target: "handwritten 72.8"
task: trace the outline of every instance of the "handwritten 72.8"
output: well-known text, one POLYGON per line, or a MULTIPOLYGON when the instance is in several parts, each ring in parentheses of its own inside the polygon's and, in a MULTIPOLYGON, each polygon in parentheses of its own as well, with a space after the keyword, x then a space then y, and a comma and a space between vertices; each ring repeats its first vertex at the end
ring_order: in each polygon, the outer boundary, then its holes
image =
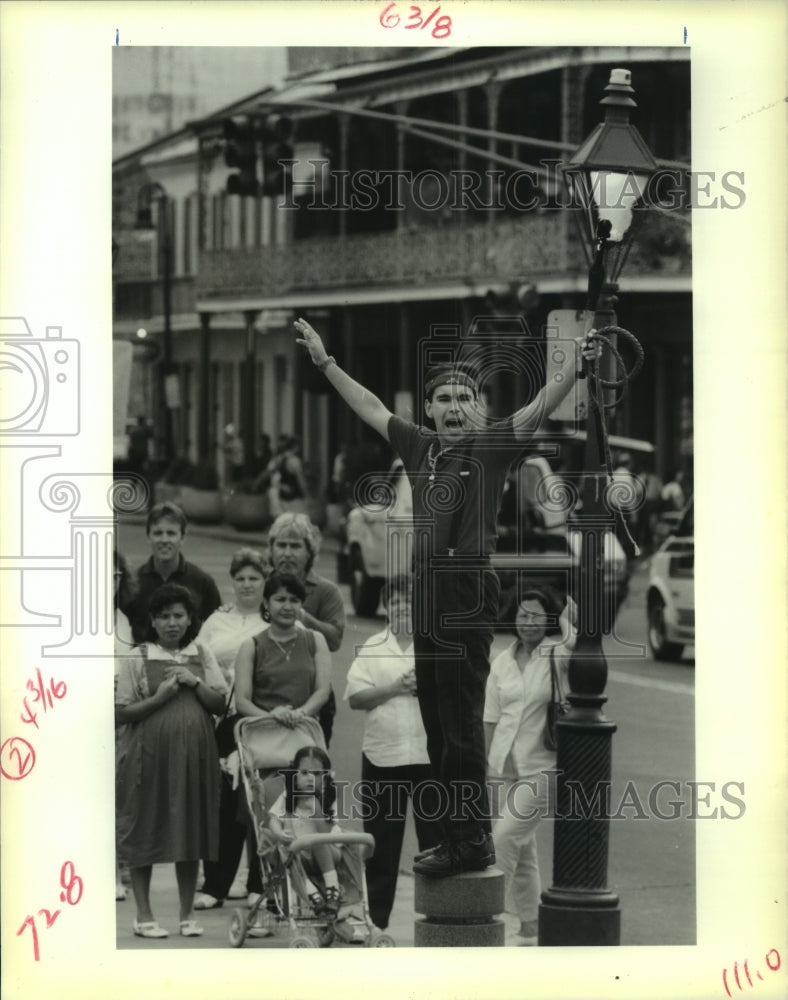
MULTIPOLYGON (((411 4, 408 9, 412 12, 407 19, 407 23, 403 25, 405 30, 424 30, 432 23, 431 36, 437 40, 450 36, 452 24, 451 19, 448 15, 442 15, 435 20, 441 9, 438 5, 426 18, 422 18, 422 8, 411 4)), ((385 28, 389 29, 397 27, 401 22, 396 3, 390 3, 382 12, 379 19, 381 25, 385 28)))
MULTIPOLYGON (((76 906, 82 898, 83 890, 83 879, 76 874, 74 863, 66 860, 61 867, 60 874, 60 884, 62 888, 59 897, 60 901, 71 906, 76 906)), ((33 938, 33 947, 34 959, 37 963, 40 959, 38 932, 34 916, 28 915, 16 934, 21 935, 27 927, 30 927, 33 938)), ((37 916, 44 916, 46 924, 45 929, 50 929, 61 912, 61 909, 51 910, 43 908, 38 910, 37 916)))

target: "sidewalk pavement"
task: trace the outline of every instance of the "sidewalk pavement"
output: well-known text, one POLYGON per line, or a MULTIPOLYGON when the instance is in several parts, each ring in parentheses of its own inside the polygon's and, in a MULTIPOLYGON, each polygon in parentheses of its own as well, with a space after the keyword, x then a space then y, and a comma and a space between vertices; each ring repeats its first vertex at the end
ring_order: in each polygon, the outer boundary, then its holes
MULTIPOLYGON (((154 866, 151 884, 151 905, 155 918, 171 935, 165 939, 144 939, 134 935, 132 927, 135 915, 135 906, 130 887, 127 900, 116 902, 116 946, 122 949, 229 948, 228 933, 229 921, 235 908, 247 909, 247 900, 226 900, 221 908, 205 911, 196 911, 195 915, 205 934, 198 938, 181 938, 178 932, 178 899, 174 864, 162 864, 154 866)), ((414 879, 413 874, 400 870, 394 906, 386 933, 393 938, 397 947, 414 947, 414 921, 420 917, 414 911, 414 879)), ((287 947, 290 933, 284 924, 281 932, 271 938, 246 938, 243 948, 280 948, 287 947)), ((508 935, 516 930, 517 919, 504 914, 508 935)), ((359 948, 364 944, 349 944, 336 940, 332 948, 359 948)), ((356 906, 350 911, 361 916, 361 906, 356 906)))
MULTIPOLYGON (((201 938, 181 938, 178 933, 178 906, 174 864, 154 866, 151 888, 152 909, 157 919, 170 933, 170 938, 158 940, 144 939, 134 936, 132 929, 135 908, 130 888, 127 900, 116 902, 116 931, 118 948, 140 949, 205 948, 228 947, 228 927, 231 914, 236 907, 246 908, 246 900, 226 900, 222 908, 208 911, 199 911, 196 915, 205 932, 201 938)), ((398 947, 414 947, 414 921, 420 917, 414 911, 414 877, 409 868, 409 859, 403 856, 402 860, 405 870, 400 869, 394 906, 386 933, 390 934, 398 947)), ((267 545, 265 530, 241 532, 225 524, 197 524, 189 523, 189 534, 260 548, 267 545)), ((649 561, 647 557, 634 564, 628 600, 640 600, 647 581, 649 561)), ((286 946, 288 933, 285 929, 282 936, 264 939, 247 939, 243 947, 265 948, 286 946)), ((338 541, 334 536, 323 534, 321 553, 329 555, 338 551, 338 541)), ((508 914, 502 914, 508 937, 517 931, 518 919, 508 914)), ((125 523, 145 524, 145 515, 123 517, 125 523)), ((362 947, 337 941, 331 947, 362 947)), ((546 842, 549 834, 541 832, 546 842)))

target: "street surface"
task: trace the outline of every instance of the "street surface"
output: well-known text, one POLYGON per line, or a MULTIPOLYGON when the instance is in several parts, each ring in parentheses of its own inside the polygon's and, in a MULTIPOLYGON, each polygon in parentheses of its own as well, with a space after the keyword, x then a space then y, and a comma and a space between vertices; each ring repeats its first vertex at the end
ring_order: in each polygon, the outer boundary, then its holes
MULTIPOLYGON (((686 783, 694 779, 694 649, 689 647, 680 663, 657 663, 648 657, 644 596, 648 563, 642 562, 633 573, 629 595, 619 613, 615 635, 606 640, 609 673, 606 715, 619 726, 613 738, 613 755, 608 886, 620 896, 622 945, 691 945, 695 943, 695 827, 691 815, 691 791, 686 783), (660 783, 671 782, 656 792, 651 791, 660 783)), ((236 902, 226 901, 223 909, 198 914, 207 934, 201 939, 180 939, 177 934, 177 899, 173 865, 162 865, 153 872, 153 911, 172 936, 163 941, 150 941, 132 936, 133 899, 117 903, 117 945, 122 948, 201 948, 227 946, 227 922, 236 902)), ((341 698, 355 648, 384 626, 384 618, 364 619, 353 616, 347 587, 343 587, 348 619, 342 648, 333 655, 333 684, 339 704, 329 753, 338 779, 359 781, 363 713, 351 711, 341 698)), ((183 550, 186 558, 214 576, 224 600, 233 598, 228 571, 232 554, 239 546, 261 542, 261 534, 247 535, 223 526, 213 528, 194 526, 189 528, 183 550)), ((395 910, 389 930, 399 946, 412 946, 414 921, 411 864, 417 845, 410 821, 403 850, 395 910)), ((135 569, 149 554, 143 523, 123 523, 117 530, 118 547, 135 569)), ((552 884, 552 821, 541 822, 537 835, 543 890, 552 884)), ((335 541, 327 539, 315 565, 318 573, 335 581, 335 541)), ((702 816, 722 805, 735 815, 736 807, 722 800, 718 789, 711 793, 710 805, 697 807, 702 816)), ((281 947, 286 939, 246 941, 245 948, 281 947)), ((499 633, 494 641, 493 656, 510 642, 511 637, 499 633)), ((362 828, 360 822, 346 822, 346 829, 362 828)))

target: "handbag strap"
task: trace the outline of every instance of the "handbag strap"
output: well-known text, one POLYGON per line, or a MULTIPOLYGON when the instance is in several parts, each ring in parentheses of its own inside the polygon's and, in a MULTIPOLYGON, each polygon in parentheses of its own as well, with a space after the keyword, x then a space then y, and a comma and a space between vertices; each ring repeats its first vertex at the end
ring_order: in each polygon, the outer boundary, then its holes
POLYGON ((221 716, 216 721, 216 726, 225 721, 229 713, 230 704, 231 704, 234 691, 234 680, 228 693, 225 708, 221 716))
POLYGON ((555 646, 551 645, 549 652, 550 671, 551 683, 551 700, 554 702, 561 702, 561 695, 560 686, 557 675, 557 668, 555 662, 555 646), (556 696, 556 691, 558 691, 558 699, 556 696))

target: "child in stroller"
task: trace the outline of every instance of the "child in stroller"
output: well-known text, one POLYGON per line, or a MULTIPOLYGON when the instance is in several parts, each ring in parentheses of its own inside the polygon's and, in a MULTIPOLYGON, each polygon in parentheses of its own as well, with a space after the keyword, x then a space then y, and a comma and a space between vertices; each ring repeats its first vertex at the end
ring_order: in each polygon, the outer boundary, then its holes
POLYGON ((284 773, 285 789, 270 809, 268 827, 270 835, 278 843, 282 860, 292 864, 291 876, 297 881, 298 890, 305 895, 316 914, 331 913, 336 914, 339 910, 341 895, 337 872, 342 853, 339 845, 329 841, 320 841, 291 859, 289 846, 299 837, 311 834, 341 833, 335 813, 336 794, 329 756, 319 746, 306 746, 299 749, 290 766, 284 773))
POLYGON ((240 772, 253 824, 264 893, 247 911, 236 909, 230 919, 229 939, 232 946, 240 948, 252 926, 274 936, 286 929, 291 932, 289 947, 327 947, 333 942, 349 906, 361 904, 367 946, 394 947, 393 938, 376 930, 369 915, 364 858, 374 850, 374 839, 370 834, 343 832, 336 822, 336 792, 320 726, 311 716, 298 720, 293 728, 283 726, 270 716, 241 718, 235 729, 239 754, 240 772))

